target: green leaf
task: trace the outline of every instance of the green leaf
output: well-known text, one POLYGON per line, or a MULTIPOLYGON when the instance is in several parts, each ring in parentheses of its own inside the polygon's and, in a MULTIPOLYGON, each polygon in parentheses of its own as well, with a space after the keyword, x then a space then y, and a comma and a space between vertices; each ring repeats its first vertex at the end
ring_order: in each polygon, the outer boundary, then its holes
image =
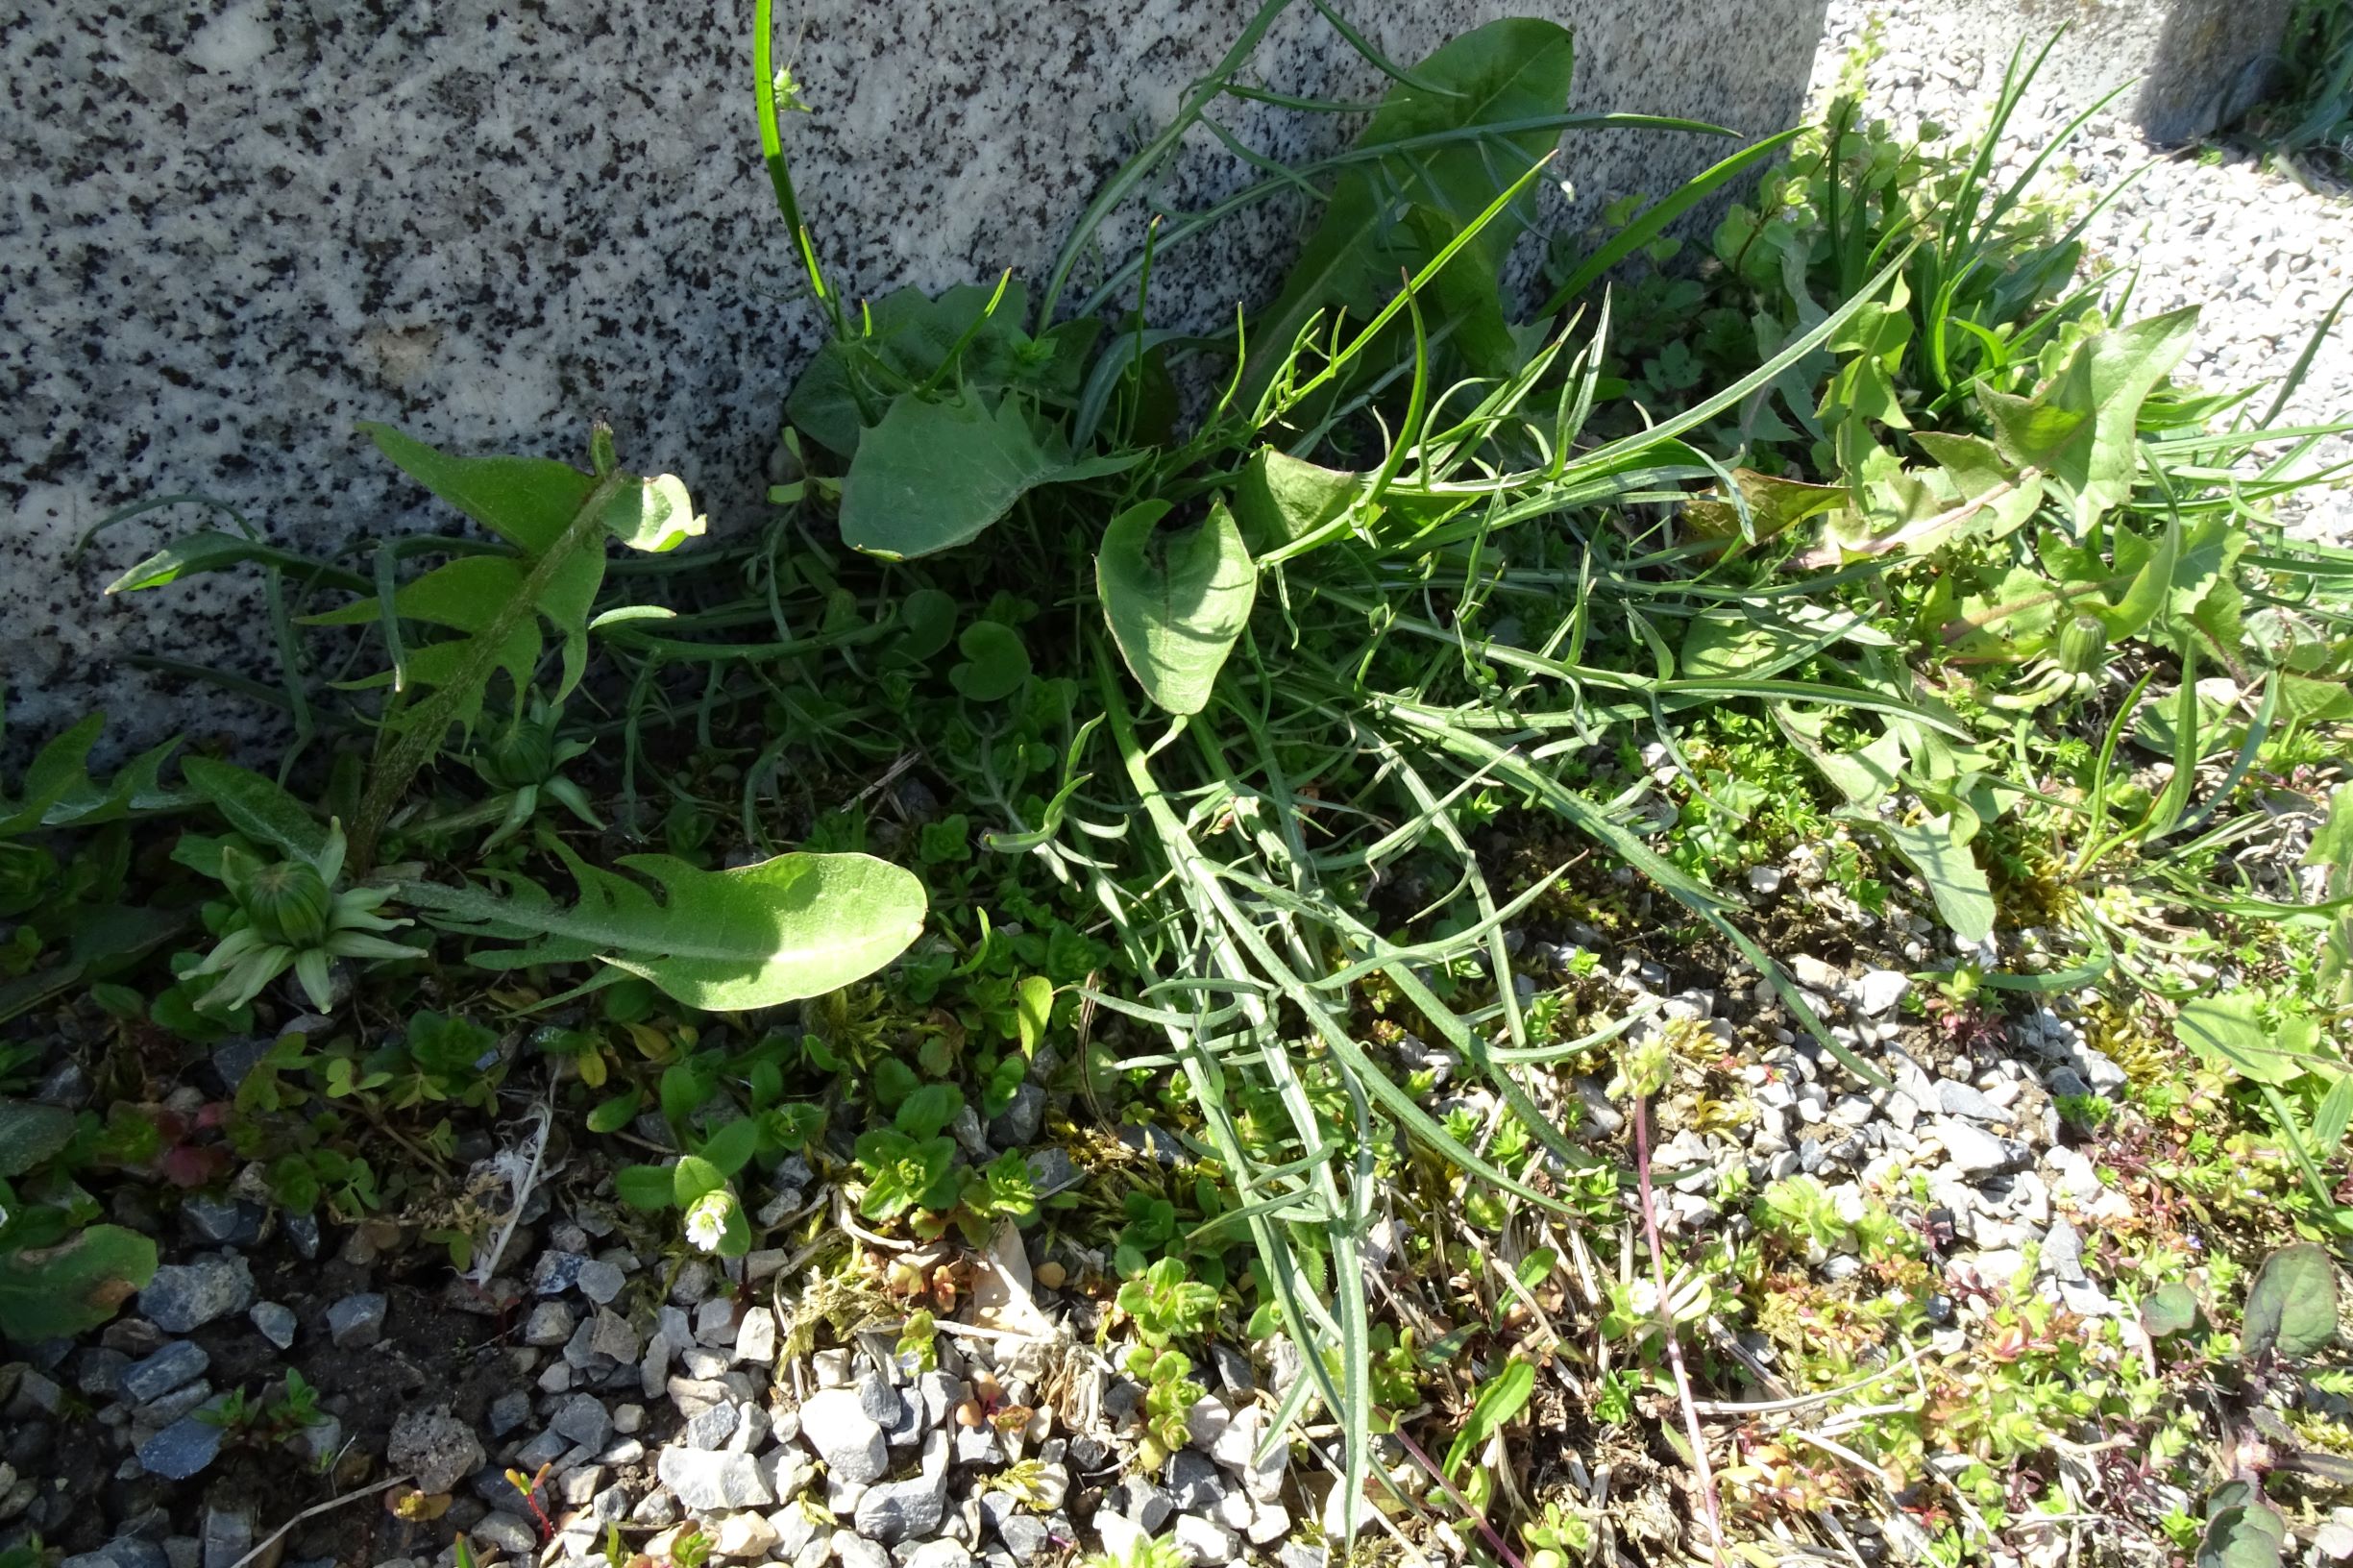
POLYGON ((1686 526, 1702 537, 1757 543, 1767 541, 1805 519, 1842 503, 1849 493, 1843 485, 1814 485, 1736 466, 1730 471, 1738 500, 1719 489, 1686 498, 1682 515, 1686 526), (1744 503, 1749 513, 1745 523, 1740 511, 1744 503))
POLYGON ((879 424, 864 434, 844 482, 839 523, 842 539, 852 548, 893 559, 914 558, 968 543, 1004 516, 1020 497, 1034 487, 1115 474, 1140 460, 1142 453, 1075 459, 1041 441, 1013 397, 993 410, 977 394, 968 393, 951 400, 931 401, 907 392, 895 400, 879 424))
POLYGON ((2144 1329, 2151 1338, 2160 1338, 2187 1332, 2195 1325, 2200 1311, 2199 1301, 2185 1284, 2175 1282, 2162 1287, 2142 1302, 2141 1312, 2144 1329))
POLYGON ((2301 1242, 2278 1249, 2266 1258, 2248 1290, 2242 1339, 2242 1355, 2250 1361, 2261 1361, 2273 1352, 2290 1360, 2303 1359, 2333 1343, 2337 1335, 2337 1283, 2333 1265, 2326 1251, 2316 1243, 2301 1242))
POLYGON ((732 1177, 748 1164, 759 1146, 760 1121, 750 1117, 739 1117, 722 1127, 703 1142, 698 1153, 725 1177, 732 1177))
POLYGON ((2315 1159, 2324 1162, 2334 1157, 2342 1143, 2349 1124, 2353 1124, 2353 1073, 2340 1073, 2314 1114, 2310 1132, 2315 1159))
POLYGON ((680 1209, 687 1208, 708 1193, 721 1189, 728 1184, 725 1174, 711 1161, 696 1155, 681 1155, 672 1169, 672 1202, 680 1209))
POLYGON ((15 1252, 0 1269, 0 1335, 24 1343, 78 1334, 111 1319, 122 1303, 152 1280, 158 1262, 154 1241, 122 1226, 95 1224, 56 1246, 15 1252))
POLYGON ((212 573, 250 563, 279 568, 299 579, 364 594, 372 585, 360 575, 255 540, 211 529, 202 529, 175 540, 121 575, 103 591, 109 595, 164 586, 185 576, 212 573))
POLYGON ((167 790, 159 781, 160 769, 180 745, 176 738, 149 750, 122 768, 110 783, 102 785, 89 778, 86 758, 102 734, 106 721, 104 713, 90 713, 44 745, 26 767, 17 797, 12 801, 0 793, 0 839, 24 833, 38 827, 86 826, 115 821, 135 812, 179 809, 195 801, 193 792, 167 790))
POLYGON ((1533 1363, 1513 1358, 1502 1371, 1480 1385, 1469 1415, 1452 1446, 1442 1471, 1451 1477, 1493 1435, 1524 1409, 1532 1397, 1535 1380, 1533 1363))
POLYGON ((899 620, 904 631, 890 650, 897 661, 913 664, 924 662, 946 647, 955 630, 960 611, 955 598, 937 588, 919 588, 906 595, 899 603, 899 620))
POLYGON ((1942 918, 1955 936, 1970 943, 1980 943, 1993 934, 1997 912, 1989 882, 1966 843, 1956 834, 1954 819, 1949 814, 1909 825, 1867 818, 1855 819, 1877 828, 1895 850, 1924 881, 1942 918))
POLYGON ((1254 453, 1237 483, 1234 509, 1249 546, 1260 551, 1305 537, 1344 515, 1369 488, 1365 475, 1326 469, 1268 446, 1254 453))
MULTIPOLYGON (((1557 129, 1545 128, 1398 150, 1345 168, 1277 300, 1253 323, 1238 402, 1252 408, 1279 375, 1302 331, 1317 312, 1337 307, 1363 321, 1399 289, 1402 275, 1416 274, 1557 143, 1557 129)), ((1558 115, 1566 106, 1575 65, 1570 31, 1539 18, 1505 18, 1457 36, 1415 67, 1412 82, 1396 82, 1356 140, 1359 150, 1375 150, 1466 128, 1558 115)), ((1481 374, 1504 374, 1517 367, 1517 348, 1504 315, 1499 283, 1504 261, 1527 226, 1526 216, 1513 211, 1489 224, 1434 278, 1422 302, 1428 331, 1481 374)))
POLYGON ((19 1177, 55 1156, 71 1141, 76 1127, 74 1115, 57 1107, 0 1098, 0 1180, 19 1177))
POLYGON ((591 1132, 605 1135, 630 1124, 644 1104, 643 1090, 633 1089, 605 1099, 593 1108, 586 1119, 586 1124, 591 1132))
POLYGON ((2018 467, 2032 466, 2054 478, 2072 496, 2078 532, 2129 497, 2137 452, 2137 420, 2145 399, 2184 355, 2196 330, 2197 306, 2191 306, 2118 329, 2094 333, 2078 345, 2059 371, 2027 398, 1984 387, 1977 393, 2002 455, 2018 467))
POLYGON ((960 694, 974 701, 994 702, 1012 696, 1029 677, 1033 664, 1018 632, 999 622, 983 621, 967 627, 957 641, 965 660, 950 669, 950 682, 960 694))
POLYGON ((2308 1070, 2307 1064, 2281 1052, 2267 1036, 2260 1021, 2261 996, 2244 990, 2210 996, 2198 996, 2182 1005, 2176 1018, 2177 1037, 2210 1068, 2273 1086, 2289 1084, 2308 1070))
POLYGON ((950 1084, 929 1084, 914 1091, 901 1102, 894 1118, 894 1124, 897 1131, 918 1141, 927 1140, 937 1136, 953 1121, 965 1102, 962 1092, 950 1084))
POLYGON ((2195 1554, 2195 1568, 2279 1568, 2286 1540, 2286 1525, 2277 1513, 2257 1497, 2213 1512, 2195 1554))
POLYGON ((741 1011, 821 994, 863 978, 897 957, 919 931, 926 905, 922 886, 911 872, 861 854, 790 853, 749 866, 712 872, 667 855, 627 855, 618 862, 660 890, 659 899, 640 882, 585 863, 559 843, 558 849, 580 886, 581 901, 567 909, 531 884, 518 880, 516 895, 502 897, 473 887, 404 881, 398 895, 446 929, 527 943, 472 955, 477 966, 498 968, 597 960, 641 976, 679 1002, 713 1011, 741 1011))
POLYGON ((1015 998, 1017 1026, 1020 1049, 1024 1058, 1033 1058, 1045 1031, 1053 1005, 1054 990, 1052 982, 1044 976, 1032 974, 1023 978, 1016 988, 1015 998))
POLYGON ((615 1190, 623 1202, 633 1208, 650 1212, 668 1209, 674 1205, 674 1179, 670 1168, 662 1165, 638 1164, 622 1167, 614 1173, 615 1190))
POLYGON ((2302 864, 2309 867, 2324 867, 2329 872, 2328 885, 2341 896, 2342 890, 2353 886, 2353 784, 2340 784, 2332 793, 2327 819, 2315 833, 2302 864))
POLYGON ((531 554, 545 553, 558 541, 595 485, 593 477, 553 459, 499 455, 484 457, 452 457, 381 423, 361 422, 356 428, 404 471, 442 500, 517 549, 531 554))
POLYGON ((1206 521, 1175 536, 1160 534, 1159 524, 1170 509, 1167 502, 1149 501, 1119 513, 1109 525, 1096 557, 1097 585, 1107 622, 1128 668, 1152 700, 1169 713, 1196 715, 1207 705, 1218 674, 1247 623, 1256 596, 1257 571, 1223 497, 1213 497, 1206 521))
POLYGON ((330 834, 297 798, 271 780, 239 766, 204 757, 189 757, 184 761, 183 772, 190 785, 240 833, 277 850, 282 856, 305 861, 328 875, 324 866, 330 834))

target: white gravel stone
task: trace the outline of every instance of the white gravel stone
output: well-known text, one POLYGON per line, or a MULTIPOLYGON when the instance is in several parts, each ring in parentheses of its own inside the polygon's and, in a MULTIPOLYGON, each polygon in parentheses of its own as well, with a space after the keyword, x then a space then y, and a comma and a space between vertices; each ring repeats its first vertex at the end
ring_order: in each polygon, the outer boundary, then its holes
POLYGON ((1856 984, 1855 991, 1860 1010, 1865 1016, 1875 1017, 1887 1013, 1898 1005, 1909 990, 1911 982, 1908 974, 1893 969, 1874 968, 1867 971, 1856 984))
POLYGON ((710 1452, 672 1446, 663 1450, 657 1461, 658 1478, 675 1493, 679 1505, 695 1512, 704 1512, 772 1506, 775 1500, 761 1466, 748 1455, 710 1452))
POLYGON ((888 1450, 882 1427, 866 1412, 856 1389, 828 1387, 813 1395, 799 1408, 801 1436, 824 1460, 831 1475, 851 1484, 870 1484, 880 1480, 888 1470, 888 1450))
POLYGON ((1179 1515, 1174 1526, 1173 1539, 1178 1552, 1186 1562, 1196 1565, 1217 1565, 1232 1562, 1241 1552, 1240 1538, 1235 1531, 1210 1519, 1192 1514, 1179 1515))

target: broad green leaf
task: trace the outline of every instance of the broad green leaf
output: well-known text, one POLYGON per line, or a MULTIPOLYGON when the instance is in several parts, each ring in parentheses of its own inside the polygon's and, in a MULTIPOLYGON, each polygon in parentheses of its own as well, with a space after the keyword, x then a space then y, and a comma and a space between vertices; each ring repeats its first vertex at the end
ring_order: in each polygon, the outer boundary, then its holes
POLYGON ((14 1252, 0 1270, 0 1335, 22 1343, 75 1335, 110 1320, 124 1302, 152 1280, 158 1262, 156 1245, 149 1238, 118 1225, 97 1224, 55 1246, 14 1252))
MULTIPOLYGON (((544 644, 535 617, 506 617, 504 612, 524 592, 528 564, 513 557, 476 555, 453 559, 401 586, 394 594, 394 610, 403 619, 435 625, 467 634, 459 639, 408 648, 401 674, 410 686, 435 689, 459 679, 479 640, 505 619, 493 657, 493 668, 505 673, 514 694, 528 691, 544 644)), ((549 621, 562 627, 577 624, 583 636, 576 647, 567 641, 565 691, 576 677, 573 666, 585 662, 585 616, 602 576, 601 556, 584 551, 561 571, 542 602, 549 621)), ((333 610, 304 618, 306 625, 371 625, 381 614, 376 599, 361 599, 333 610)), ((478 715, 485 693, 478 688, 461 706, 460 723, 469 726, 478 715)), ((393 674, 387 672, 368 684, 388 684, 393 674)))
POLYGON ((845 544, 893 560, 918 557, 968 543, 1004 516, 1019 497, 1038 486, 1115 474, 1141 459, 1140 453, 1076 459, 1041 442, 1015 398, 993 409, 976 393, 935 402, 908 392, 894 400, 881 421, 861 439, 843 486, 839 527, 845 544))
POLYGON ((71 1141, 76 1127, 74 1115, 57 1107, 0 1098, 0 1179, 18 1178, 57 1154, 71 1141))
POLYGON ((758 1147, 760 1123, 751 1117, 739 1117, 723 1126, 702 1144, 698 1153, 724 1176, 732 1177, 748 1164, 758 1147))
POLYGON ((726 1187, 726 1176, 715 1163, 698 1155, 688 1154, 680 1157, 672 1168, 672 1202, 681 1209, 687 1208, 703 1196, 726 1187))
POLYGON ((1018 632, 1001 623, 982 620, 966 628, 957 641, 965 660, 950 669, 950 682, 966 698, 990 703, 1010 697, 1027 680, 1032 669, 1030 657, 1018 632))
POLYGON ((935 588, 919 588, 906 595, 899 604, 899 619, 904 632, 890 649, 895 658, 905 663, 922 663, 946 647, 955 630, 960 609, 953 596, 935 588))
POLYGON ((1768 541, 1808 518, 1841 504, 1849 494, 1843 486, 1810 484, 1736 466, 1730 471, 1735 492, 1729 495, 1720 488, 1686 498, 1682 514, 1685 525, 1701 537, 1757 543, 1768 541), (1744 522, 1740 511, 1744 502, 1749 515, 1744 522))
POLYGON ((2283 1052, 2260 1021, 2261 996, 2243 990, 2209 996, 2198 996, 2183 1004, 2175 1019, 2178 1038, 2211 1069, 2232 1073, 2252 1081, 2277 1086, 2291 1083, 2308 1070, 2308 1063, 2283 1052))
POLYGON ((1979 943, 1992 935, 1997 912, 1989 882, 1965 842, 1956 836, 1952 818, 1949 814, 1910 825, 1865 818, 1885 836, 1896 852, 1921 875, 1949 928, 1965 943, 1979 943))
POLYGON ((1245 466, 1237 484, 1233 508, 1249 545, 1258 552, 1302 538, 1342 516, 1368 488, 1366 476, 1323 468, 1267 446, 1259 448, 1245 466))
POLYGON ((2153 1339, 2187 1332, 2195 1325, 2200 1311, 2198 1300, 2186 1285, 2176 1282, 2164 1286, 2142 1302, 2141 1313, 2144 1330, 2153 1339))
POLYGON ((2353 1072, 2339 1074, 2314 1114, 2310 1132, 2316 1159, 2325 1161, 2334 1158, 2342 1142, 2349 1125, 2353 1125, 2353 1072))
MULTIPOLYGON (((409 651, 399 672, 409 683, 436 689, 436 699, 399 710, 393 727, 413 733, 408 750, 429 758, 451 723, 468 731, 478 718, 494 671, 506 671, 519 703, 539 655, 537 619, 544 618, 561 638, 561 671, 554 696, 560 701, 586 670, 587 619, 604 576, 603 532, 613 532, 641 549, 669 549, 700 525, 675 479, 625 482, 594 518, 586 510, 600 480, 554 459, 507 456, 453 457, 380 424, 359 426, 410 477, 522 551, 520 558, 461 556, 395 593, 396 613, 460 630, 462 637, 409 651)), ((316 619, 322 624, 361 624, 380 613, 371 599, 316 619)))
POLYGON ((2353 883, 2353 784, 2341 784, 2332 792, 2327 817, 2322 824, 2315 833, 2302 864, 2308 867, 2324 867, 2330 871, 2329 883, 2332 888, 2342 888, 2353 883))
POLYGON ((660 1211, 673 1206, 674 1180, 669 1166, 639 1164, 621 1167, 614 1175, 616 1194, 628 1206, 645 1211, 660 1211))
POLYGON ((2286 1540, 2286 1527, 2279 1515, 2258 1497, 2213 1512, 2195 1553, 2195 1568, 2279 1568, 2286 1540))
POLYGON ((90 713, 45 744, 27 765, 14 800, 0 793, 0 838, 20 834, 40 827, 92 825, 117 820, 133 812, 177 809, 194 802, 193 792, 167 790, 159 781, 160 769, 180 745, 176 738, 145 752, 122 768, 109 784, 99 784, 88 775, 87 759, 107 723, 104 713, 90 713))
POLYGON ((356 427, 411 478, 503 540, 529 554, 543 554, 553 547, 594 488, 594 478, 554 459, 517 456, 461 457, 448 455, 382 423, 362 422, 356 427))
POLYGON ((1024 1058, 1034 1057, 1047 1026, 1053 1005, 1054 990, 1052 982, 1044 975, 1028 975, 1017 985, 1015 996, 1017 1023, 1019 1045, 1024 1058))
POLYGON ((1448 1454, 1443 1472, 1451 1477, 1492 1436, 1526 1409, 1534 1387, 1533 1362, 1514 1358, 1498 1373, 1480 1384, 1470 1412, 1448 1454))
POLYGON ((2334 1266, 2326 1250, 2315 1243, 2299 1242, 2278 1249, 2266 1258, 2248 1290, 2242 1339, 2242 1355, 2250 1361, 2260 1361, 2274 1351, 2285 1359, 2302 1360, 2334 1342, 2338 1334, 2337 1286, 2334 1266))
POLYGON ((1206 521, 1178 534, 1163 533, 1158 527, 1170 508, 1165 502, 1149 501, 1119 513, 1108 526, 1096 557, 1097 586, 1107 623, 1129 669, 1151 700, 1171 714, 1197 714, 1207 705, 1218 674, 1247 623, 1256 596, 1257 571, 1223 497, 1213 497, 1206 521))
POLYGON ((515 896, 428 882, 401 882, 398 895, 445 929, 525 943, 473 954, 477 966, 499 968, 596 960, 641 976, 679 1002, 716 1012, 758 1008, 829 992, 868 975, 895 959, 919 932, 926 904, 921 885, 909 871, 861 854, 795 853, 723 871, 706 871, 665 854, 627 855, 618 863, 658 888, 660 897, 638 881, 585 863, 558 845, 582 893, 577 906, 559 906, 535 885, 518 881, 515 896))
POLYGON ((2077 346, 2060 371, 2027 398, 1984 387, 1978 395, 2002 456, 2019 467, 2034 467, 2056 480, 2071 496, 2078 533, 2129 497, 2137 457, 2137 419, 2146 396, 2183 357, 2196 330, 2197 306, 2189 307, 2091 335, 2077 346))
MULTIPOLYGON (((1252 323, 1239 403, 1250 409, 1278 377, 1302 331, 1316 313, 1337 307, 1360 321, 1371 317, 1400 287, 1402 276, 1418 272, 1556 144, 1558 132, 1549 128, 1404 149, 1345 168, 1277 300, 1252 323)), ((1498 20, 1458 36, 1415 66, 1412 82, 1396 82, 1357 139, 1359 150, 1378 149, 1473 126, 1534 120, 1562 113, 1572 86, 1574 52, 1570 32, 1555 22, 1522 17, 1498 20)), ((1504 316, 1499 282, 1504 261, 1528 224, 1516 211, 1494 221, 1455 257, 1423 297, 1428 331, 1481 374, 1506 374, 1517 367, 1517 348, 1504 316)))
POLYGON ((327 875, 329 833, 298 799, 268 778, 235 765, 203 757, 185 758, 182 770, 188 781, 237 831, 283 855, 307 862, 327 875))
POLYGON ((634 1119, 644 1103, 643 1090, 632 1089, 622 1093, 609 1096, 592 1109, 586 1120, 589 1131, 601 1134, 612 1133, 627 1125, 634 1119))
POLYGON ((864 316, 869 335, 826 343, 803 372, 790 395, 787 412, 797 428, 842 457, 854 456, 869 417, 880 417, 890 388, 904 384, 956 385, 991 393, 1017 385, 1064 402, 1077 393, 1100 322, 1089 317, 1066 321, 1033 341, 1020 330, 1030 311, 1025 286, 1009 279, 993 315, 987 310, 996 286, 961 283, 933 298, 910 285, 873 302, 864 316), (851 385, 853 366, 861 366, 871 406, 863 409, 851 385), (958 354, 952 373, 943 374, 950 352, 958 354))

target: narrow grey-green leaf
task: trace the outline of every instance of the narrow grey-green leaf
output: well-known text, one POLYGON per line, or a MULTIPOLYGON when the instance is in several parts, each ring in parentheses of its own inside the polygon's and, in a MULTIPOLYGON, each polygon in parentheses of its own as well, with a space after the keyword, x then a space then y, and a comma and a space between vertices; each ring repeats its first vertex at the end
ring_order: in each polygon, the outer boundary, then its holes
POLYGON ((1170 506, 1155 500, 1124 510, 1108 526, 1096 558, 1097 584, 1106 619, 1129 670, 1153 702, 1171 713, 1192 715, 1206 707, 1217 676, 1249 618, 1256 595, 1257 570, 1223 497, 1213 497, 1206 521, 1180 534, 1159 529, 1170 506))

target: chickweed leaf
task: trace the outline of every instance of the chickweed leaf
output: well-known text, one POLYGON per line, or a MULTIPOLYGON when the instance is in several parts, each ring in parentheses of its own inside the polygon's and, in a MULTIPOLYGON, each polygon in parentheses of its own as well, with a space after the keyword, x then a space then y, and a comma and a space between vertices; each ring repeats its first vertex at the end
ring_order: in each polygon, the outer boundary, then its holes
POLYGON ((672 1207, 674 1202, 674 1177, 669 1167, 648 1164, 623 1166, 615 1174, 615 1190, 624 1202, 635 1209, 656 1211, 672 1207))
POLYGON ((712 1161, 696 1155, 683 1155, 672 1168, 672 1201, 681 1208, 688 1207, 706 1194, 726 1187, 726 1176, 712 1161))
POLYGON ((731 1177, 743 1168, 756 1151, 759 1141, 760 1122, 748 1117, 741 1117, 723 1126, 704 1142, 699 1153, 723 1176, 731 1177))

